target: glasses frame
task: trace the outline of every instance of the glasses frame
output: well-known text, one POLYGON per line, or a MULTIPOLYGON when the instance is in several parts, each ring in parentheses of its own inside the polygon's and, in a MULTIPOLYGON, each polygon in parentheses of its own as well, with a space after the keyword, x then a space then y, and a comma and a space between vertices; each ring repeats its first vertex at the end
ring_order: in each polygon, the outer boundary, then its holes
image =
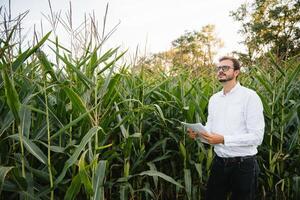
POLYGON ((230 70, 228 69, 233 69, 235 68, 228 65, 223 65, 221 66, 217 66, 215 67, 215 71, 218 72, 221 70, 223 71, 221 72, 226 72, 230 70))

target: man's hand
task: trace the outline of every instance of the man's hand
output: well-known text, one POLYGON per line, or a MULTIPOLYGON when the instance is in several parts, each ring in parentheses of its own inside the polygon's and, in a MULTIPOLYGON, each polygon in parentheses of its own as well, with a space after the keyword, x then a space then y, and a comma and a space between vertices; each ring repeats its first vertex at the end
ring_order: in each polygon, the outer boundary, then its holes
POLYGON ((193 139, 196 139, 194 138, 199 137, 199 133, 197 132, 195 132, 191 129, 189 128, 187 129, 189 137, 193 139))
POLYGON ((212 133, 202 132, 201 131, 200 136, 204 139, 210 144, 224 144, 224 137, 221 135, 216 133, 212 133))
POLYGON ((224 137, 221 135, 216 133, 200 132, 195 132, 191 129, 186 129, 188 130, 188 134, 190 138, 195 139, 197 137, 201 137, 206 140, 209 144, 224 144, 224 137))

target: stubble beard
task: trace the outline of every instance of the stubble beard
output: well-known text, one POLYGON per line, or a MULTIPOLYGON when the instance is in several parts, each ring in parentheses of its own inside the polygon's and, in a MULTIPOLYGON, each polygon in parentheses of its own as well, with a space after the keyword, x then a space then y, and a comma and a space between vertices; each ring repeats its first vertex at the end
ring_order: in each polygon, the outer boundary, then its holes
POLYGON ((219 82, 224 83, 230 81, 234 79, 234 75, 228 76, 224 75, 227 77, 224 79, 219 79, 219 82))

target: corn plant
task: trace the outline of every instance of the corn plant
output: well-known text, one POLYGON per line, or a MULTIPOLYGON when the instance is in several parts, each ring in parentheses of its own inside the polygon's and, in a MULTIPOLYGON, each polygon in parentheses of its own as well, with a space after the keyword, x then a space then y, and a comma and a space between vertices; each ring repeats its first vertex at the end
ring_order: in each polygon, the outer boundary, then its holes
MULTIPOLYGON (((24 50, 22 45, 18 45, 17 35, 20 24, 11 24, 5 21, 6 28, 0 43, 0 199, 158 199, 203 199, 213 156, 212 146, 191 140, 181 126, 180 121, 205 123, 207 116, 207 107, 209 96, 221 89, 209 66, 202 66, 196 76, 183 69, 170 73, 152 73, 140 63, 141 70, 137 72, 133 71, 133 66, 119 63, 126 52, 118 48, 103 49, 103 43, 92 37, 87 37, 80 52, 75 53, 72 44, 70 49, 62 45, 54 31, 46 34, 42 37, 36 37, 35 42, 24 50)), ((266 124, 265 137, 258 154, 261 171, 259 189, 259 197, 263 199, 297 199, 299 195, 299 142, 300 84, 299 75, 300 71, 299 56, 285 61, 279 60, 270 55, 263 60, 258 60, 247 74, 242 74, 239 80, 242 84, 257 91, 263 101, 266 124)), ((99 38, 107 38, 94 30, 93 33, 99 38)), ((72 42, 77 38, 72 34, 72 42)))

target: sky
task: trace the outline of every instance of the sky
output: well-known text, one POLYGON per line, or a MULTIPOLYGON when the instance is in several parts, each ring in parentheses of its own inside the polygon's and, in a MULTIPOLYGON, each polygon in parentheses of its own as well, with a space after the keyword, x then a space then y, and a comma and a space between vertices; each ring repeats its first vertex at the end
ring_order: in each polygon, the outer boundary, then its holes
MULTIPOLYGON (((224 47, 218 51, 218 55, 228 54, 235 50, 242 50, 243 46, 239 44, 242 40, 242 36, 237 33, 241 25, 236 22, 229 15, 230 11, 234 11, 243 3, 248 1, 246 0, 149 0, 71 0, 74 28, 84 21, 84 14, 91 15, 94 13, 98 22, 98 26, 102 29, 106 5, 109 4, 106 25, 107 32, 115 26, 119 24, 116 30, 106 43, 107 46, 113 47, 120 46, 124 49, 128 49, 130 55, 136 51, 137 45, 139 48, 139 54, 147 54, 160 52, 168 50, 171 46, 171 42, 176 39, 187 31, 198 31, 204 26, 208 24, 215 24, 217 37, 221 38, 224 43, 224 47)), ((11 8, 14 16, 29 9, 29 13, 23 22, 23 29, 33 31, 33 25, 36 24, 36 27, 40 27, 41 20, 43 20, 44 29, 51 28, 44 15, 50 15, 48 0, 11 0, 11 8)), ((61 12, 61 17, 66 19, 66 14, 69 8, 69 0, 51 0, 52 10, 56 12, 61 12)), ((9 0, 0 0, 2 5, 8 5, 9 0)), ((66 34, 58 35, 65 40, 66 34)))

